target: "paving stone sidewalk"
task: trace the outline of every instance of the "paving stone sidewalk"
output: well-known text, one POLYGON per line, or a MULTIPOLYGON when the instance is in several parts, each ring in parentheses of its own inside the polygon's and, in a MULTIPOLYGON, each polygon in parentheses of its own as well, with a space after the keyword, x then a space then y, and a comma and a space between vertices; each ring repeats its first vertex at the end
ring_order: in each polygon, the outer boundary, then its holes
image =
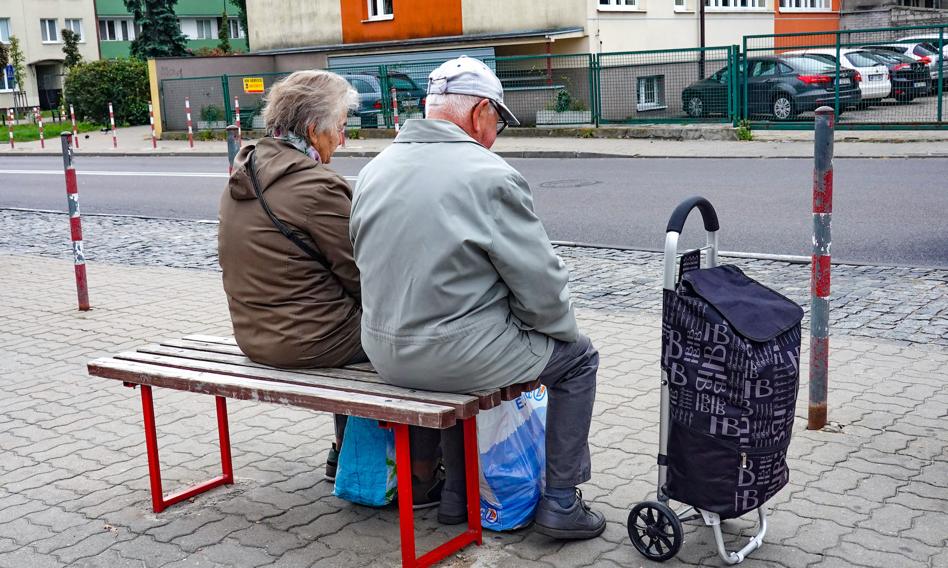
MULTIPOLYGON (((328 415, 239 401, 229 404, 237 482, 156 515, 151 512, 138 394, 112 381, 87 377, 83 366, 89 358, 188 333, 228 334, 230 325, 217 271, 90 263, 92 312, 77 313, 70 261, 19 254, 0 243, 0 281, 5 299, 0 309, 0 567, 121 567, 398 566, 397 511, 354 506, 336 499, 320 476, 333 426, 328 415)), ((843 426, 839 431, 805 431, 806 385, 802 386, 790 462, 792 482, 771 503, 771 522, 765 545, 743 564, 752 567, 948 567, 948 384, 948 346, 836 334, 832 341, 830 418, 843 426)), ((594 474, 584 493, 609 520, 603 538, 566 545, 524 530, 506 534, 485 533, 485 546, 468 549, 442 565, 449 567, 648 566, 628 542, 625 523, 629 508, 654 492, 658 394, 659 312, 652 304, 615 311, 599 305, 590 287, 579 311, 581 325, 601 350, 602 364, 591 438, 594 474)), ((167 489, 210 477, 218 463, 211 398, 158 390, 156 396, 164 475, 167 489)), ((667 566, 719 566, 709 529, 689 527, 682 551, 667 566)), ((621 267, 625 257, 581 258, 561 249, 580 283, 621 267)), ((444 535, 430 511, 420 516, 418 531, 423 548, 444 535)), ((729 542, 740 545, 750 532, 751 523, 742 519, 725 523, 729 542)), ((628 273, 647 272, 635 285, 652 287, 653 261, 627 268, 628 273)))

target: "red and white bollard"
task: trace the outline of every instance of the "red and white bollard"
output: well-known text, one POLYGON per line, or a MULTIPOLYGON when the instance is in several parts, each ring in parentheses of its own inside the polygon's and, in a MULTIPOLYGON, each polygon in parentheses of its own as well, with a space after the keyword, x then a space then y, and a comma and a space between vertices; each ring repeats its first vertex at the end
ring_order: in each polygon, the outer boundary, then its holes
POLYGON ((67 197, 70 221, 71 238, 73 247, 75 274, 79 307, 79 311, 86 311, 90 309, 83 245, 78 197, 78 188, 75 168, 73 162, 72 150, 70 144, 71 132, 61 132, 62 153, 64 164, 67 197))
POLYGON ((115 122, 114 117, 113 106, 110 101, 108 105, 109 111, 110 123, 112 134, 113 144, 113 148, 117 148, 117 139, 115 127, 115 122))
POLYGON ((72 104, 69 105, 71 119, 73 136, 72 141, 75 148, 79 149, 79 141, 76 121, 75 116, 74 108, 72 104))
POLYGON ((393 86, 390 90, 393 108, 393 113, 394 129, 396 133, 399 132, 399 120, 396 89, 393 86))
POLYGON ((14 131, 15 117, 12 109, 8 109, 8 127, 10 148, 13 149, 15 148, 14 137, 14 131))
POLYGON ((193 141, 193 136, 192 119, 191 115, 189 98, 185 97, 185 104, 186 116, 189 144, 190 148, 194 148, 193 141))
POLYGON ((831 258, 830 254, 833 181, 833 152, 835 112, 833 108, 824 105, 815 111, 815 164, 813 182, 813 247, 811 281, 810 342, 808 430, 819 430, 827 424, 828 406, 827 397, 828 393, 829 311, 831 258))
POLYGON ((239 98, 235 96, 234 100, 235 114, 235 123, 237 127, 237 141, 239 145, 242 140, 242 132, 240 114, 239 98))
POLYGON ((157 149, 156 134, 154 123, 154 119, 153 106, 151 101, 148 106, 149 112, 149 118, 151 130, 151 136, 153 145, 153 149, 157 149))
POLYGON ((44 125, 43 124, 42 112, 36 107, 33 108, 34 115, 38 128, 39 137, 41 148, 45 149, 44 125))

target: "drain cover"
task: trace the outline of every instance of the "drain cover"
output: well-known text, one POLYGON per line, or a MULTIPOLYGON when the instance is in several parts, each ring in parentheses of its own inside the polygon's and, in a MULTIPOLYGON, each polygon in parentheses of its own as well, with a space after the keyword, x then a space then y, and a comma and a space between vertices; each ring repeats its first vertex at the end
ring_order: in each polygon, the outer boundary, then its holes
POLYGON ((565 179, 561 180, 554 180, 541 183, 539 187, 552 189, 575 188, 591 186, 602 183, 601 181, 588 179, 565 179))

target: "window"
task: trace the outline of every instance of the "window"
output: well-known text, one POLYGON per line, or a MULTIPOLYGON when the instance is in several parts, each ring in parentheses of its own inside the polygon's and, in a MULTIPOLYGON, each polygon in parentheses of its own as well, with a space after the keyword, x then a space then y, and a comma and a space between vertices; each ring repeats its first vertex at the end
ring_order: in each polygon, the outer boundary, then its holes
POLYGON ((392 19, 393 17, 393 0, 368 0, 368 12, 369 20, 392 19))
POLYGON ((13 77, 7 77, 6 69, 0 67, 0 92, 7 91, 12 91, 16 85, 15 81, 13 77))
POLYGON ((688 0, 674 0, 674 10, 677 12, 684 11, 688 11, 688 0))
POLYGON ((879 65, 881 64, 868 54, 860 52, 851 52, 844 56, 849 63, 855 67, 871 67, 879 65))
POLYGON ((132 41, 136 36, 137 26, 132 25, 131 20, 105 19, 100 19, 98 23, 99 25, 99 37, 101 41, 132 41))
POLYGON ((196 19, 197 35, 197 39, 213 39, 212 30, 212 21, 209 19, 196 19))
POLYGON ((242 37, 242 30, 240 26, 239 20, 235 19, 228 19, 229 35, 230 39, 238 39, 242 37))
POLYGON ((59 41, 57 19, 41 19, 42 39, 43 43, 56 43, 59 41))
POLYGON ((637 111, 643 111, 661 109, 666 108, 665 101, 664 75, 639 77, 637 81, 638 87, 637 91, 638 95, 637 106, 637 111))
POLYGON ((756 77, 773 76, 777 74, 777 63, 772 60, 761 60, 754 62, 751 68, 751 76, 756 77))
POLYGON ((706 8, 715 9, 732 9, 736 10, 753 9, 764 9, 768 6, 766 0, 704 0, 706 8))
POLYGON ((0 42, 9 43, 10 33, 10 18, 0 18, 0 42))
POLYGON ((639 6, 639 0, 599 0, 599 10, 637 10, 639 6))
POLYGON ((378 90, 374 88, 372 84, 367 81, 363 79, 353 78, 349 78, 350 84, 355 88, 358 93, 363 94, 374 94, 378 92, 378 90))
POLYGON ((77 34, 79 42, 84 42, 85 40, 83 32, 82 19, 65 19, 65 28, 70 30, 77 34))
POLYGON ((780 0, 779 5, 781 10, 791 11, 795 10, 806 11, 829 11, 831 8, 831 0, 780 0))

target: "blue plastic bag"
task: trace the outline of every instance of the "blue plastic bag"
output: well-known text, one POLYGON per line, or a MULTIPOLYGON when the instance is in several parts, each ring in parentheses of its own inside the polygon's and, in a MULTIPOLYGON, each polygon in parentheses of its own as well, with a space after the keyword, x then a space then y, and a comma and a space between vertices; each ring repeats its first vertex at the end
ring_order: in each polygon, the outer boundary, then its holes
POLYGON ((379 427, 378 421, 357 417, 349 417, 345 430, 342 448, 339 458, 333 494, 338 497, 354 503, 378 507, 387 505, 393 500, 397 487, 395 460, 394 435, 392 431, 379 427))
POLYGON ((480 498, 482 527, 494 531, 511 530, 525 526, 531 522, 543 490, 545 479, 545 430, 547 399, 547 391, 545 385, 478 415, 478 445, 480 460, 480 498))

